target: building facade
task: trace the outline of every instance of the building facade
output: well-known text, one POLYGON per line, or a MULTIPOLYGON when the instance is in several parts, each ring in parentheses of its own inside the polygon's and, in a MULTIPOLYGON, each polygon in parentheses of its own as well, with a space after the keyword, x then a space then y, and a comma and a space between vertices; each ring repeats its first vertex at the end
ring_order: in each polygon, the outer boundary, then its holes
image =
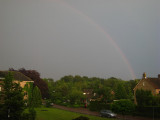
POLYGON ((139 82, 135 87, 133 90, 134 90, 134 99, 136 104, 136 96, 135 98, 136 94, 136 90, 138 89, 147 90, 151 91, 154 96, 160 95, 160 75, 159 73, 157 78, 151 78, 146 76, 146 72, 145 74, 144 72, 142 78, 139 82))

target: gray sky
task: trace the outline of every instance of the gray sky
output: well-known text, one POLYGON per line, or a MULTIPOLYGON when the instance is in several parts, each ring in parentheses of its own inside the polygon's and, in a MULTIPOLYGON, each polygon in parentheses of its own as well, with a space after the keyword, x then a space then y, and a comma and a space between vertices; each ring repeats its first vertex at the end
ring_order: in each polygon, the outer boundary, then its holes
POLYGON ((23 67, 27 69, 34 69, 41 73, 41 77, 54 78, 56 81, 65 75, 79 75, 83 76, 108 78, 112 76, 126 80, 134 79, 132 77, 141 78, 143 72, 147 72, 147 76, 156 77, 160 72, 160 28, 160 0, 0 0, 0 70, 7 70, 11 67, 18 69, 23 67))

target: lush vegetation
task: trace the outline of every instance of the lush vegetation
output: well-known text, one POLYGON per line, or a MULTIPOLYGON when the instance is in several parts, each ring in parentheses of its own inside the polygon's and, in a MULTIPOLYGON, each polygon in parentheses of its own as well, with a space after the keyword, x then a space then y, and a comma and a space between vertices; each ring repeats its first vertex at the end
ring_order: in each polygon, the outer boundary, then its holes
POLYGON ((133 89, 137 83, 137 81, 135 80, 125 81, 120 79, 114 78, 104 79, 93 77, 94 78, 89 78, 85 76, 82 77, 77 75, 76 76, 68 75, 70 76, 65 76, 59 80, 54 82, 52 79, 43 79, 48 85, 49 90, 50 98, 54 103, 64 105, 72 106, 79 105, 81 106, 87 98, 87 95, 83 95, 84 90, 87 89, 92 90, 92 93, 90 93, 94 96, 90 97, 95 100, 101 101, 101 103, 111 103, 114 101, 112 100, 128 99, 133 100, 133 89))
POLYGON ((2 120, 9 119, 16 120, 21 118, 22 116, 22 114, 25 108, 24 109, 24 105, 23 96, 24 96, 22 92, 22 89, 18 83, 14 83, 13 80, 13 75, 10 71, 5 77, 4 82, 2 85, 4 90, 1 92, 1 96, 0 97, 2 97, 4 102, 5 103, 1 105, 0 111, 0 115, 2 120))
POLYGON ((35 70, 27 70, 24 68, 22 68, 18 70, 16 70, 12 68, 10 68, 9 71, 17 71, 22 73, 34 81, 34 85, 38 87, 39 88, 41 92, 42 98, 49 98, 48 87, 46 83, 40 78, 40 73, 35 70))
POLYGON ((151 92, 151 91, 144 90, 140 89, 141 90, 137 90, 136 93, 136 97, 137 105, 135 113, 135 115, 137 115, 149 117, 155 117, 160 118, 160 96, 153 96, 151 92))
POLYGON ((152 91, 145 90, 145 91, 141 89, 140 90, 136 90, 136 97, 137 105, 140 107, 155 106, 160 106, 160 96, 153 96, 151 92, 152 91))
MULTIPOLYGON (((46 78, 42 79, 41 80, 40 75, 37 71, 33 70, 27 70, 23 68, 22 68, 17 71, 21 72, 27 76, 34 80, 34 84, 29 83, 29 84, 24 87, 24 91, 26 91, 28 95, 28 99, 24 102, 27 103, 28 109, 28 113, 23 115, 27 117, 30 114, 34 120, 35 113, 36 114, 33 108, 41 106, 42 102, 42 97, 43 99, 43 103, 47 106, 45 107, 50 107, 51 103, 58 104, 70 107, 88 107, 90 110, 95 111, 99 111, 102 109, 112 109, 114 112, 119 113, 125 115, 125 114, 140 115, 145 116, 146 113, 149 116, 153 116, 150 114, 152 109, 153 111, 154 109, 154 114, 159 118, 158 114, 160 111, 160 97, 156 96, 156 97, 152 95, 151 91, 136 90, 138 91, 136 93, 137 105, 134 105, 134 100, 133 89, 139 81, 140 80, 132 80, 126 81, 116 78, 112 77, 107 79, 105 79, 94 77, 90 78, 85 76, 80 76, 78 75, 74 76, 70 75, 62 77, 60 80, 55 81, 50 78, 46 78), (33 113, 32 115, 29 113, 33 113)), ((57 112, 53 109, 48 109, 48 112, 46 112, 47 117, 49 117, 50 112, 57 112)), ((41 113, 40 109, 36 109, 40 114, 38 115, 41 116, 40 112, 41 113)), ((10 69, 10 71, 15 71, 14 69, 10 69)), ((59 116, 63 119, 62 115, 59 116)), ((24 105, 20 106, 23 108, 24 105)), ((45 113, 44 110, 43 113, 45 113)))
POLYGON ((34 107, 37 107, 41 105, 41 95, 39 90, 36 86, 34 87, 33 88, 33 83, 28 83, 23 89, 21 88, 19 83, 14 82, 14 80, 13 76, 14 72, 9 72, 5 77, 2 84, 1 84, 3 88, 3 91, 0 92, 1 103, 0 108, 0 114, 1 118, 0 119, 3 120, 9 119, 10 120, 35 120, 36 114, 36 110, 35 112, 34 107), (28 95, 28 98, 24 100, 24 95, 28 95))
POLYGON ((40 107, 42 104, 42 100, 41 93, 38 87, 37 86, 33 86, 35 85, 31 82, 30 82, 26 84, 23 89, 24 91, 24 93, 26 93, 28 97, 26 101, 25 99, 25 103, 28 105, 26 106, 33 107, 40 107))
POLYGON ((135 110, 135 106, 133 102, 130 100, 126 99, 122 99, 118 101, 115 101, 112 105, 112 110, 117 113, 124 115, 128 114, 132 114, 135 110))

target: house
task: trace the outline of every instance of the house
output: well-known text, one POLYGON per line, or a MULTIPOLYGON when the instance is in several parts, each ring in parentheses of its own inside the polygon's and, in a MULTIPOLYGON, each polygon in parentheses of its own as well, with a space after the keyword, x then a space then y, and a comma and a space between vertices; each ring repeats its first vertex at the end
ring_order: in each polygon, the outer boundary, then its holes
POLYGON ((96 97, 96 93, 93 93, 93 89, 83 89, 83 95, 87 97, 86 98, 84 101, 85 105, 86 108, 87 106, 90 102, 91 101, 95 100, 93 99, 92 99, 95 95, 96 97))
MULTIPOLYGON (((20 72, 16 71, 12 71, 13 73, 13 80, 14 78, 13 82, 18 83, 19 83, 22 88, 24 88, 25 85, 30 82, 35 82, 32 80, 31 79, 20 72)), ((3 83, 3 79, 4 80, 6 75, 7 75, 9 71, 0 71, 0 83, 3 83)), ((0 85, 0 91, 3 91, 2 85, 0 85)), ((27 99, 28 98, 27 94, 25 94, 24 99, 27 99)))
POLYGON ((87 96, 86 97, 86 100, 89 101, 91 101, 91 98, 97 94, 95 93, 93 93, 93 89, 83 89, 83 95, 87 96))
POLYGON ((143 73, 143 74, 142 78, 139 82, 135 87, 133 90, 134 90, 134 99, 136 104, 136 99, 135 94, 136 96, 136 90, 139 89, 146 90, 150 90, 154 96, 160 95, 160 74, 158 74, 158 78, 152 78, 146 77, 146 73, 143 73))

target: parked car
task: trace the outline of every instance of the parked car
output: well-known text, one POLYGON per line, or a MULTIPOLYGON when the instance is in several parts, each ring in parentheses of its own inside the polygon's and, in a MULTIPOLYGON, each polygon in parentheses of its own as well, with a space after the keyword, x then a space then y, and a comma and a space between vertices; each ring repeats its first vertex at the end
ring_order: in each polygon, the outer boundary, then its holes
POLYGON ((101 110, 100 113, 101 118, 102 117, 114 118, 118 115, 114 113, 110 110, 101 110))

